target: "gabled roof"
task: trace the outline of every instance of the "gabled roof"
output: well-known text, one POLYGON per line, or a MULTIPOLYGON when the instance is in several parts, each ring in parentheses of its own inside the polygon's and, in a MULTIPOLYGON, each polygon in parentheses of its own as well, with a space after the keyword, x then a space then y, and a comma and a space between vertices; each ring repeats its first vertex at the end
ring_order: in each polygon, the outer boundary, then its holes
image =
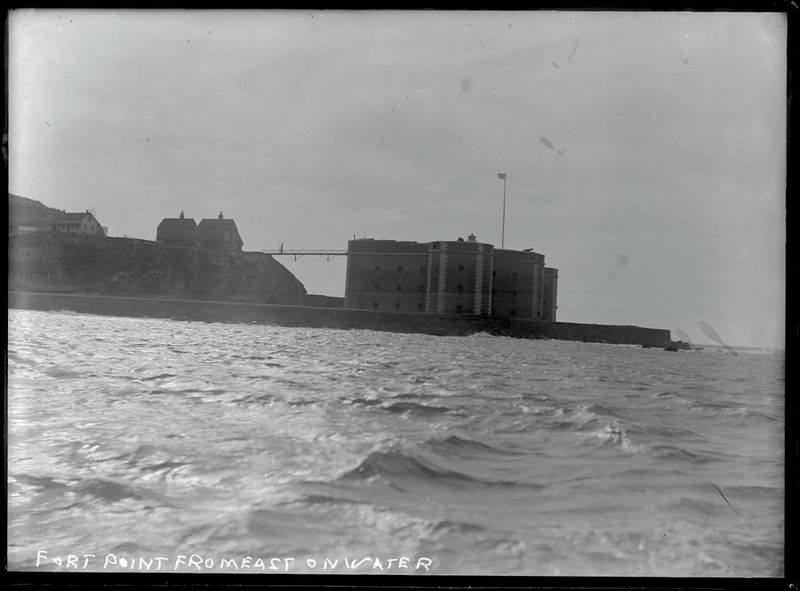
POLYGON ((231 239, 240 247, 244 244, 233 219, 224 219, 220 216, 216 219, 203 219, 197 227, 197 234, 199 239, 203 240, 211 237, 216 230, 220 230, 231 239))
POLYGON ((95 217, 91 213, 87 211, 88 212, 67 212, 62 214, 62 221, 78 221, 82 220, 87 216, 95 217))
POLYGON ((164 226, 190 226, 195 227, 197 224, 193 218, 165 218, 160 222, 159 227, 164 226))
POLYGON ((218 227, 230 229, 238 232, 235 222, 231 219, 203 219, 198 226, 199 228, 204 227, 218 227))

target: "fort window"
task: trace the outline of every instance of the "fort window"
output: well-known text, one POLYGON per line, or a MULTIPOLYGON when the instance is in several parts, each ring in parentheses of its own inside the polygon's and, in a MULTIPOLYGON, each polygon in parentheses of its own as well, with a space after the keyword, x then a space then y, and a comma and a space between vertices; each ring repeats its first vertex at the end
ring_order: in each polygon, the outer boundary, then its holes
POLYGON ((463 310, 463 306, 459 304, 460 305, 456 305, 456 311, 461 311, 463 310))
POLYGON ((397 285, 397 291, 402 291, 402 285, 397 285))
POLYGON ((425 287, 424 285, 420 285, 419 288, 419 292, 423 292, 425 291, 425 287))
POLYGON ((420 266, 420 271, 421 273, 425 273, 426 269, 426 267, 424 266, 420 266))
POLYGON ((398 272, 402 272, 404 269, 405 268, 401 265, 400 264, 397 268, 397 269, 398 272))
POLYGON ((516 272, 512 272, 511 276, 512 280, 516 280, 517 278, 517 274, 516 272))
POLYGON ((458 265, 458 271, 462 272, 465 271, 465 266, 463 265, 458 265))
POLYGON ((423 304, 419 304, 418 303, 417 308, 418 311, 422 311, 423 309, 423 304))
POLYGON ((373 302, 372 305, 373 309, 378 309, 379 305, 378 302, 373 302))
POLYGON ((399 310, 401 306, 401 304, 399 303, 395 303, 395 309, 399 310))
POLYGON ((516 311, 512 309, 511 311, 510 309, 510 316, 514 316, 516 315, 516 311))
POLYGON ((375 283, 373 287, 375 291, 381 290, 380 289, 380 285, 375 283))
POLYGON ((380 271, 381 269, 382 268, 378 265, 377 264, 374 268, 375 271, 380 271))
POLYGON ((457 288, 457 292, 459 293, 463 293, 464 286, 462 285, 458 285, 457 288))

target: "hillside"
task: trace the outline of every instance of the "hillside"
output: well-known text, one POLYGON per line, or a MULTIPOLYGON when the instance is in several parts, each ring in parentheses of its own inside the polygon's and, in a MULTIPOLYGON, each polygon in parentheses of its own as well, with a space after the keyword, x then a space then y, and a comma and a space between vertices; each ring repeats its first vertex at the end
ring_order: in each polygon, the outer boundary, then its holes
POLYGON ((34 232, 9 236, 9 290, 53 291, 138 296, 149 296, 265 303, 301 304, 305 295, 305 288, 299 280, 269 255, 253 252, 231 252, 173 246, 144 240, 85 236, 55 232, 34 232))
POLYGON ((31 199, 14 195, 9 193, 8 211, 9 215, 9 233, 21 227, 50 229, 55 222, 61 217, 62 211, 48 207, 38 201, 31 199))

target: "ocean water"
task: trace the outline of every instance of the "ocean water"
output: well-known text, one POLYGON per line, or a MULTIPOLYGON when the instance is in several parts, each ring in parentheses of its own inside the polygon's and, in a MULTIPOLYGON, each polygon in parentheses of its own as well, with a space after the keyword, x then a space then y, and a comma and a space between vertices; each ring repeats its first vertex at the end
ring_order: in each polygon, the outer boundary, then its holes
POLYGON ((69 313, 9 310, 8 391, 8 557, 10 570, 237 572, 651 576, 782 576, 784 567, 784 353, 767 351, 730 353, 714 349, 677 353, 627 346, 476 336, 454 337, 94 316, 69 313))

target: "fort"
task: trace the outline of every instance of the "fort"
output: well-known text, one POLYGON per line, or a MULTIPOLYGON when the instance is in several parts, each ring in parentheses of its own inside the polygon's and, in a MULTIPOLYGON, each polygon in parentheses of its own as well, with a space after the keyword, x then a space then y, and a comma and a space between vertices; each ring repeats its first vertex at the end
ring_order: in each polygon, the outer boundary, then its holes
POLYGON ((43 310, 66 310, 83 313, 220 322, 242 322, 343 329, 364 329, 444 335, 492 334, 526 338, 541 338, 665 347, 672 344, 668 329, 557 322, 558 270, 544 265, 545 256, 530 249, 520 251, 504 249, 478 241, 475 235, 450 241, 418 242, 361 238, 349 241, 347 251, 330 252, 347 257, 345 298, 308 294, 300 281, 273 257, 293 252, 245 252, 235 221, 220 215, 197 223, 190 217, 164 218, 158 226, 155 241, 108 237, 93 216, 74 216, 79 224, 65 225, 71 218, 38 202, 10 196, 8 308, 43 310))
POLYGON ((444 314, 456 314, 552 321, 556 320, 557 269, 544 267, 544 256, 530 249, 523 251, 496 249, 494 245, 480 242, 471 233, 467 240, 421 242, 365 239, 349 241, 347 253, 346 287, 344 303, 345 308, 444 314))

